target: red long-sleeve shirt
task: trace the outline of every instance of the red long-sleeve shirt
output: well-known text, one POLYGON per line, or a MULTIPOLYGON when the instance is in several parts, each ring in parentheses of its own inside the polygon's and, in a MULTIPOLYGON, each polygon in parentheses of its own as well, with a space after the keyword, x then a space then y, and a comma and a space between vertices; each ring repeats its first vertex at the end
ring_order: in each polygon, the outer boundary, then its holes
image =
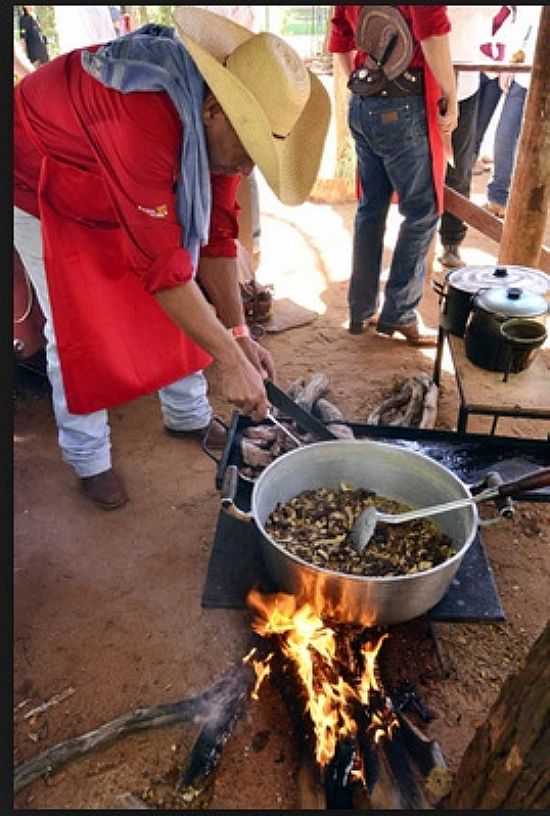
MULTIPOLYGON (((193 272, 190 255, 181 244, 181 229, 176 210, 176 184, 180 171, 182 124, 167 94, 163 92, 136 92, 125 94, 105 87, 81 68, 79 49, 54 60, 16 85, 14 113, 14 203, 39 218, 38 191, 42 154, 28 137, 19 108, 23 103, 34 136, 52 157, 101 176, 108 187, 110 201, 93 201, 89 213, 97 220, 99 209, 106 220, 119 225, 123 232, 126 255, 150 293, 177 285, 190 279, 193 272), (77 120, 67 99, 69 93, 81 117, 81 124, 77 120)), ((235 198, 240 176, 212 175, 212 211, 209 242, 200 252, 203 257, 235 257, 238 207, 235 198)), ((87 215, 87 202, 77 202, 81 217, 87 215)))
MULTIPOLYGON (((450 24, 446 11, 446 6, 440 5, 398 5, 397 9, 401 12, 412 32, 415 47, 410 67, 415 68, 422 68, 425 63, 423 54, 419 44, 422 40, 432 36, 440 36, 450 32, 450 24)), ((357 51, 354 60, 354 69, 363 65, 367 55, 356 48, 355 33, 359 15, 365 5, 336 5, 330 26, 328 45, 329 51, 335 53, 345 53, 351 51, 357 51)))

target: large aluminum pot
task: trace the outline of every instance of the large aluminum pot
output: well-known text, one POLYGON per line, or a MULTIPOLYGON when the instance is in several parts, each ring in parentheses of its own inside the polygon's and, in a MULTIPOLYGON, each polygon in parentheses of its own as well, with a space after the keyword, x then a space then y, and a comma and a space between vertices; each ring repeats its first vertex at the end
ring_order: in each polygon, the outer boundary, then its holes
POLYGON ((288 501, 304 491, 323 487, 338 488, 341 482, 373 490, 382 496, 402 501, 415 508, 470 496, 468 486, 444 466, 419 453, 398 446, 367 440, 338 440, 311 444, 289 452, 277 459, 262 472, 255 482, 251 499, 251 516, 259 531, 263 556, 268 570, 280 590, 296 595, 302 602, 309 601, 322 616, 333 621, 360 623, 370 626, 396 624, 422 615, 439 602, 446 592, 477 532, 478 516, 476 507, 472 506, 438 515, 436 521, 455 544, 457 552, 451 559, 427 571, 405 576, 377 578, 347 575, 311 565, 287 551, 266 533, 265 523, 277 504, 288 501))

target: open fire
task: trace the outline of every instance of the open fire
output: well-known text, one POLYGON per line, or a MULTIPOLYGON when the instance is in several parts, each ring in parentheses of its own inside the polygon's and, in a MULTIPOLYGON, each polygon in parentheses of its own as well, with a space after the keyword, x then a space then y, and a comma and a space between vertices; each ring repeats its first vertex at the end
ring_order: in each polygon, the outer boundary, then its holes
MULTIPOLYGON (((349 626, 332 628, 326 624, 309 604, 298 605, 294 596, 284 594, 264 595, 252 590, 246 601, 256 615, 251 628, 278 646, 298 677, 304 700, 304 709, 311 722, 315 757, 322 771, 326 785, 337 764, 345 763, 348 785, 360 784, 371 788, 376 779, 369 779, 369 773, 374 773, 372 762, 373 747, 382 741, 391 741, 399 723, 391 702, 381 687, 376 666, 378 654, 388 635, 374 636, 371 630, 349 626)), ((263 660, 256 659, 256 649, 244 658, 253 665, 258 679, 252 696, 257 699, 260 686, 269 674, 274 650, 263 660)))

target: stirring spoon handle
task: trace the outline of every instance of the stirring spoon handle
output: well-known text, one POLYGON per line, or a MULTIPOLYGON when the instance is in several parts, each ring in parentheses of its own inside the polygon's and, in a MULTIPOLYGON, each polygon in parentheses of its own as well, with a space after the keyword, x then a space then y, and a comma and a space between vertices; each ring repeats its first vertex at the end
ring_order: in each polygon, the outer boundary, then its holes
POLYGON ((454 500, 443 504, 430 507, 420 508, 399 514, 387 514, 378 512, 378 520, 388 524, 399 524, 425 517, 439 514, 464 507, 497 497, 499 494, 498 487, 494 487, 486 490, 472 497, 454 500))

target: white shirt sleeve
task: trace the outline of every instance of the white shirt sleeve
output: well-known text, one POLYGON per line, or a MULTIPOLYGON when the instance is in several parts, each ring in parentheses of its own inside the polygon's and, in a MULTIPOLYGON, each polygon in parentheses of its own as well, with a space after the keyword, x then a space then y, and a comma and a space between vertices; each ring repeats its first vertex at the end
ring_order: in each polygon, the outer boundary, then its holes
POLYGON ((66 53, 75 49, 97 44, 101 44, 116 39, 116 33, 108 6, 72 6, 54 6, 55 19, 59 42, 60 53, 66 53))
MULTIPOLYGON (((525 63, 532 64, 534 57, 541 11, 543 6, 523 6, 517 5, 517 21, 510 27, 509 32, 507 46, 507 56, 508 60, 517 51, 521 49, 525 54, 525 63)), ((515 81, 525 88, 529 88, 530 82, 531 74, 517 72, 514 76, 515 81)))
MULTIPOLYGON (((480 46, 491 39, 493 17, 500 11, 500 6, 470 6, 447 6, 447 11, 451 25, 450 38, 451 59, 455 62, 480 63, 486 59, 480 50, 480 46)), ((457 96, 459 101, 469 98, 478 90, 480 78, 479 72, 462 71, 458 73, 457 88, 457 96)))

